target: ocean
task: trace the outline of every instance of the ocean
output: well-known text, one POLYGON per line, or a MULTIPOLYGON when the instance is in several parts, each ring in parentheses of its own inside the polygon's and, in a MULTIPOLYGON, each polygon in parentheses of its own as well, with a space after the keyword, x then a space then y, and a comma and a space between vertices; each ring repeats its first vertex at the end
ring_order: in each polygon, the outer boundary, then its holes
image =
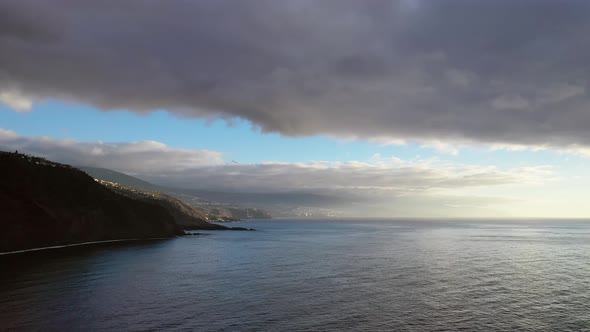
POLYGON ((0 330, 13 331, 390 331, 590 331, 590 222, 539 220, 500 221, 486 220, 352 220, 275 220, 238 222, 235 226, 256 228, 257 232, 203 231, 209 235, 180 237, 175 239, 94 245, 0 256, 0 330))

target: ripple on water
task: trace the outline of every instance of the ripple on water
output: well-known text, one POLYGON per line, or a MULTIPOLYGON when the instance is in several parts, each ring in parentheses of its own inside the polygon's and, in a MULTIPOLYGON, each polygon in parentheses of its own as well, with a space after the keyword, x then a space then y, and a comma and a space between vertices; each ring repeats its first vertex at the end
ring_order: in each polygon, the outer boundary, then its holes
POLYGON ((248 227, 258 228, 259 232, 210 232, 211 236, 127 244, 111 244, 0 257, 0 330, 87 331, 129 330, 214 331, 306 330, 315 331, 365 330, 432 331, 440 330, 569 331, 590 330, 590 225, 583 222, 545 221, 484 222, 452 221, 438 222, 394 220, 388 221, 305 221, 281 220, 244 223, 248 227))

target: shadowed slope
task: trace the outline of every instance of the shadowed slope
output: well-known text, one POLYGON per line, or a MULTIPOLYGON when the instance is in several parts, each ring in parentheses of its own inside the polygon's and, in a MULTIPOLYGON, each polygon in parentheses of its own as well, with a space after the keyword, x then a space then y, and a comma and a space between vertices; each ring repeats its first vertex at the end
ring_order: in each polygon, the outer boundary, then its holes
MULTIPOLYGON (((83 172, 70 166, 51 162, 44 159, 13 153, 0 152, 0 228, 0 252, 38 247, 117 239, 167 237, 173 236, 185 227, 177 223, 178 216, 172 214, 182 214, 175 204, 134 198, 120 194, 102 185, 83 172)), ((195 223, 194 229, 224 229, 224 226, 195 223)), ((191 216, 186 214, 182 220, 186 223, 191 216)))

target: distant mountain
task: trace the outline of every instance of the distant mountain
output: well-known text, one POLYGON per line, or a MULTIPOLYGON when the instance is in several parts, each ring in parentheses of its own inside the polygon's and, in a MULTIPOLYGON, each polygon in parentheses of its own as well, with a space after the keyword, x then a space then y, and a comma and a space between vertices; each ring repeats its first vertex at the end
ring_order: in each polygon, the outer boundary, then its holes
POLYGON ((174 218, 176 224, 181 226, 185 229, 220 229, 218 225, 209 223, 207 215, 203 210, 192 207, 178 199, 160 192, 146 191, 121 185, 117 183, 101 180, 96 180, 101 184, 122 195, 135 199, 159 205, 165 208, 174 218))
POLYGON ((104 168, 86 167, 77 167, 96 179, 97 179, 121 185, 125 187, 138 189, 152 192, 156 192, 171 199, 174 197, 178 202, 197 210, 201 210, 202 213, 206 215, 205 220, 222 220, 222 218, 239 219, 271 219, 271 214, 264 209, 265 202, 272 203, 277 196, 273 194, 264 195, 256 194, 240 194, 224 193, 208 191, 190 190, 160 186, 123 173, 104 168), (256 204, 256 208, 248 207, 249 203, 256 204), (251 200, 252 196, 256 199, 251 200))
POLYGON ((154 191, 168 194, 177 198, 197 209, 202 209, 208 216, 208 220, 220 221, 224 218, 237 219, 271 219, 271 215, 287 217, 300 216, 330 216, 337 215, 338 211, 325 208, 344 205, 341 198, 332 196, 300 192, 272 193, 226 192, 221 191, 165 187, 122 173, 108 169, 89 167, 78 167, 92 177, 102 180, 116 183, 129 187, 149 191, 154 191))
POLYGON ((108 169, 102 168, 91 167, 83 166, 76 166, 78 168, 94 178, 116 183, 120 184, 124 186, 129 187, 136 188, 148 191, 164 191, 163 188, 154 184, 126 174, 108 169))
POLYGON ((206 198, 211 201, 216 202, 224 202, 229 205, 246 206, 266 212, 274 216, 287 217, 307 216, 311 215, 318 216, 330 216, 337 215, 338 211, 332 211, 328 207, 341 206, 344 204, 342 198, 332 196, 301 192, 267 193, 231 192, 227 192, 193 189, 176 189, 174 192, 193 197, 206 198))
POLYGON ((281 193, 262 193, 240 192, 224 192, 207 190, 191 189, 174 189, 178 192, 199 197, 206 197, 213 201, 220 201, 232 204, 250 205, 255 207, 272 206, 304 206, 321 207, 327 205, 340 203, 339 199, 334 197, 308 193, 291 192, 281 193))
POLYGON ((0 152, 0 252, 48 246, 105 240, 137 238, 172 237, 184 228, 203 229, 229 229, 220 225, 208 223, 202 219, 187 206, 176 200, 163 197, 134 197, 130 191, 126 194, 103 185, 82 171, 67 165, 56 163, 40 158, 14 153, 0 152))

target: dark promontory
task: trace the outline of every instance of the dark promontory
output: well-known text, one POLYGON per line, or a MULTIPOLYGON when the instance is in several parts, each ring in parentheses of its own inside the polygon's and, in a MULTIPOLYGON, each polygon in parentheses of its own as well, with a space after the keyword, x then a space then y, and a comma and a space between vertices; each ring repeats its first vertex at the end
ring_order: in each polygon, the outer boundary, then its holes
POLYGON ((186 228, 197 229, 229 229, 220 225, 215 225, 196 218, 191 219, 191 214, 176 208, 177 202, 164 202, 156 200, 138 199, 117 192, 101 184, 85 173, 73 167, 39 158, 16 153, 0 152, 0 252, 12 251, 39 247, 61 245, 95 241, 122 239, 172 237, 186 228))

